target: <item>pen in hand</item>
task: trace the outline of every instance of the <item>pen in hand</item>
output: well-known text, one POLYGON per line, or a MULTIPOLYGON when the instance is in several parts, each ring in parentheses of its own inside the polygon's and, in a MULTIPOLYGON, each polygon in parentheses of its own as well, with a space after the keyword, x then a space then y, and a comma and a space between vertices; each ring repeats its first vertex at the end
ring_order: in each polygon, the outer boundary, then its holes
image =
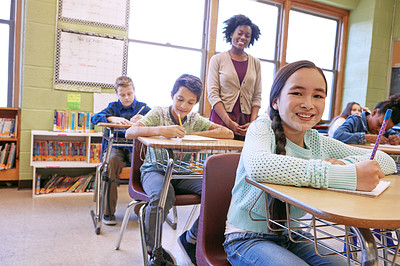
POLYGON ((373 160, 379 145, 380 144, 381 136, 384 134, 385 130, 387 124, 389 119, 390 119, 392 112, 392 110, 388 108, 385 114, 383 122, 375 144, 371 155, 370 160, 373 160))
POLYGON ((177 114, 178 116, 178 118, 180 126, 182 127, 182 123, 181 118, 179 113, 177 114))
POLYGON ((140 114, 140 112, 144 109, 145 105, 143 105, 137 113, 136 115, 140 114))

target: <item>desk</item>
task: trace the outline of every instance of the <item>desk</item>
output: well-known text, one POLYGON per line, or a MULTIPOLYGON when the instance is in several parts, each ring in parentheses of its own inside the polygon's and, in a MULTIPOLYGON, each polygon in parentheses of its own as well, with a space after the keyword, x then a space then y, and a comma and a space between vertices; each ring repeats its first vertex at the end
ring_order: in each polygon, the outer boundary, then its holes
POLYGON ((105 193, 105 186, 108 179, 108 166, 112 147, 132 147, 132 141, 126 140, 125 137, 118 136, 118 132, 123 131, 130 127, 132 125, 126 125, 107 123, 98 123, 97 126, 104 127, 103 140, 103 144, 104 146, 104 141, 108 141, 108 145, 105 154, 104 158, 101 163, 97 166, 96 170, 95 183, 95 187, 94 200, 96 204, 95 211, 91 210, 90 212, 94 225, 96 234, 99 235, 100 233, 102 221, 103 208, 105 193))
MULTIPOLYGON (((400 146, 392 145, 379 145, 378 148, 378 150, 380 150, 386 153, 394 155, 400 155, 400 146)), ((362 148, 371 149, 375 148, 374 147, 374 145, 368 144, 350 144, 350 145, 362 148)))
POLYGON ((289 204, 297 207, 309 213, 314 217, 339 224, 358 228, 360 233, 363 246, 361 261, 362 265, 377 265, 378 255, 376 242, 369 228, 385 229, 392 228, 400 228, 400 200, 399 196, 400 186, 400 176, 396 175, 389 175, 383 179, 391 182, 390 186, 378 198, 372 198, 344 193, 312 188, 277 185, 258 182, 246 176, 247 182, 261 189, 264 193, 268 193, 277 198, 289 204))
POLYGON ((201 178, 203 174, 196 172, 191 172, 189 167, 184 169, 180 174, 179 169, 182 165, 179 161, 180 154, 185 155, 182 153, 195 153, 196 164, 201 166, 205 159, 205 157, 198 161, 198 154, 201 153, 211 154, 227 152, 237 152, 242 150, 243 145, 243 141, 233 140, 201 141, 200 142, 184 141, 180 141, 169 139, 162 137, 139 137, 138 139, 144 146, 161 149, 166 152, 167 158, 157 159, 157 162, 151 162, 163 168, 165 172, 165 177, 162 189, 160 193, 160 199, 158 207, 158 215, 156 221, 155 244, 155 250, 161 248, 161 243, 163 216, 163 210, 164 208, 169 185, 172 178, 201 178), (178 158, 174 158, 176 154, 178 158))

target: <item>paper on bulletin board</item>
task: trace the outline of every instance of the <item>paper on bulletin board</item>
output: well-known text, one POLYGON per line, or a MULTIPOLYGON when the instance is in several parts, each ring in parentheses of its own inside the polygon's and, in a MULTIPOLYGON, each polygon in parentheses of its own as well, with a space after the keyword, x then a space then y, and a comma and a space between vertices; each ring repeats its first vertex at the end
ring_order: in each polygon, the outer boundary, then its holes
POLYGON ((118 98, 116 94, 114 93, 94 93, 94 108, 93 112, 96 113, 100 112, 101 111, 107 107, 110 102, 113 102, 118 100, 118 98))
POLYGON ((81 96, 80 94, 68 94, 67 97, 67 109, 70 110, 80 110, 81 96))

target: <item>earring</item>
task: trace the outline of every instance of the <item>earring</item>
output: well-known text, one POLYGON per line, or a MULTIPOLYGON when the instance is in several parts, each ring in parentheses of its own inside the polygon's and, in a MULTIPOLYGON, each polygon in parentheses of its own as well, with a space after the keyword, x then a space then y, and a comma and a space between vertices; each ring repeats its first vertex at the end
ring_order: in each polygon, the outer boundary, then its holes
POLYGON ((277 103, 274 103, 273 105, 273 109, 276 110, 278 110, 278 106, 277 103))

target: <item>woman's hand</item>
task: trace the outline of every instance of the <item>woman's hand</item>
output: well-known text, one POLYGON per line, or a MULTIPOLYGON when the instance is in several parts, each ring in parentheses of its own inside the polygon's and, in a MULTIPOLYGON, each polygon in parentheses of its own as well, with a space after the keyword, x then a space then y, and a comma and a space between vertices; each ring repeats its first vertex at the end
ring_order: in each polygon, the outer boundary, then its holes
POLYGON ((236 135, 244 136, 246 135, 247 127, 246 129, 242 129, 240 125, 236 122, 232 120, 230 120, 230 122, 228 124, 228 128, 232 130, 236 135))
POLYGON ((362 161, 355 164, 357 177, 357 188, 355 189, 362 191, 372 191, 378 184, 381 178, 383 178, 385 175, 381 169, 380 166, 377 161, 371 160, 364 160, 366 161, 362 161))
POLYGON ((128 120, 122 117, 121 117, 109 116, 111 117, 107 117, 107 120, 111 123, 125 125, 132 125, 132 123, 128 120))

